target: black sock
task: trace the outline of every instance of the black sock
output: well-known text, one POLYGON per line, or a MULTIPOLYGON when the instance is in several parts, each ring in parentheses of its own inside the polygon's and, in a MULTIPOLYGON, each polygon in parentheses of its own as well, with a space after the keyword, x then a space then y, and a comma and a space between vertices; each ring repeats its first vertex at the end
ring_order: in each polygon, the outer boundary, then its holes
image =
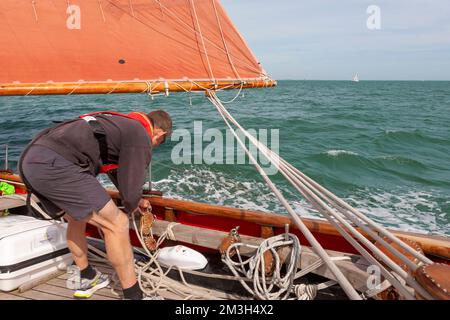
POLYGON ((136 284, 129 288, 125 289, 123 289, 123 293, 124 299, 131 300, 142 300, 143 296, 143 293, 139 286, 139 284, 137 281, 136 284))
POLYGON ((94 279, 96 275, 96 271, 93 269, 91 265, 88 265, 85 269, 81 270, 80 273, 81 278, 86 279, 94 279))

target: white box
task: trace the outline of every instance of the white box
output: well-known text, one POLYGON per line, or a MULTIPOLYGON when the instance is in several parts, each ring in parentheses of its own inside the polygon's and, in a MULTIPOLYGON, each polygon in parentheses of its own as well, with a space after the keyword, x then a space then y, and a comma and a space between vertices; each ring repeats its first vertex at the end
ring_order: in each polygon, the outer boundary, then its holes
POLYGON ((44 277, 58 270, 63 270, 72 263, 72 257, 67 247, 66 236, 67 224, 57 221, 49 221, 39 220, 28 216, 10 215, 12 216, 0 217, 0 291, 11 291, 17 289, 23 284, 38 278, 44 277))

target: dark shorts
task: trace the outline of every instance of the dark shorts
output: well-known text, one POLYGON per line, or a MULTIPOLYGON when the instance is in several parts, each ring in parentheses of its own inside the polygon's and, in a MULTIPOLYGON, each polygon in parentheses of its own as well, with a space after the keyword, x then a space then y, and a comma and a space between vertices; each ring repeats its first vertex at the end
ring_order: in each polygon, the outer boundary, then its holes
POLYGON ((64 210, 69 215, 76 220, 81 220, 87 217, 94 211, 99 212, 111 199, 106 191, 95 177, 78 166, 70 162, 54 151, 46 147, 38 145, 33 145, 29 149, 23 159, 22 169, 22 173, 31 185, 34 190, 39 193, 38 197, 46 211, 52 216, 64 210))

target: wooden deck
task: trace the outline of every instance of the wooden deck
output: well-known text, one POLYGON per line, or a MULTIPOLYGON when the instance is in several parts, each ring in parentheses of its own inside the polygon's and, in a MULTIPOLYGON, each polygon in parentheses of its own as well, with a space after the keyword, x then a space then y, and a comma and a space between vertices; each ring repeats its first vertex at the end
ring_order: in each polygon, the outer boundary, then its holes
MULTIPOLYGON (((73 297, 74 290, 66 288, 66 281, 68 277, 68 273, 63 273, 63 274, 36 286, 24 292, 19 292, 19 290, 8 292, 0 292, 0 300, 75 300, 73 297)), ((96 292, 89 300, 117 300, 122 299, 121 293, 119 289, 120 296, 115 295, 109 286, 96 292)), ((112 269, 106 266, 93 264, 96 268, 105 273, 112 274, 112 269)))
MULTIPOLYGON (((74 290, 67 288, 66 283, 69 274, 61 272, 63 273, 34 287, 26 291, 22 292, 18 290, 10 292, 0 292, 0 300, 78 300, 73 297, 74 290)), ((120 289, 115 292, 111 291, 111 285, 96 292, 89 300, 122 300, 122 293, 120 289)), ((111 267, 104 264, 100 264, 93 262, 92 265, 100 271, 111 276, 113 274, 113 270, 111 267)), ((161 296, 166 300, 181 300, 184 298, 171 292, 163 292, 161 296)))

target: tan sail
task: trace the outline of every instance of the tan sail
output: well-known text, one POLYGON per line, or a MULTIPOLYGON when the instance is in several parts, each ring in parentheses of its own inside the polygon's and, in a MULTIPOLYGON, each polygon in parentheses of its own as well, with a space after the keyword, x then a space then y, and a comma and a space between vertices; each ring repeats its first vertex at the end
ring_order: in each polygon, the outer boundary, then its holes
POLYGON ((157 92, 241 88, 266 87, 275 85, 263 69, 218 1, 204 0, 174 0, 170 1, 126 0, 92 0, 46 1, 4 0, 0 2, 0 12, 2 48, 0 55, 0 95, 32 95, 55 94, 157 92))

